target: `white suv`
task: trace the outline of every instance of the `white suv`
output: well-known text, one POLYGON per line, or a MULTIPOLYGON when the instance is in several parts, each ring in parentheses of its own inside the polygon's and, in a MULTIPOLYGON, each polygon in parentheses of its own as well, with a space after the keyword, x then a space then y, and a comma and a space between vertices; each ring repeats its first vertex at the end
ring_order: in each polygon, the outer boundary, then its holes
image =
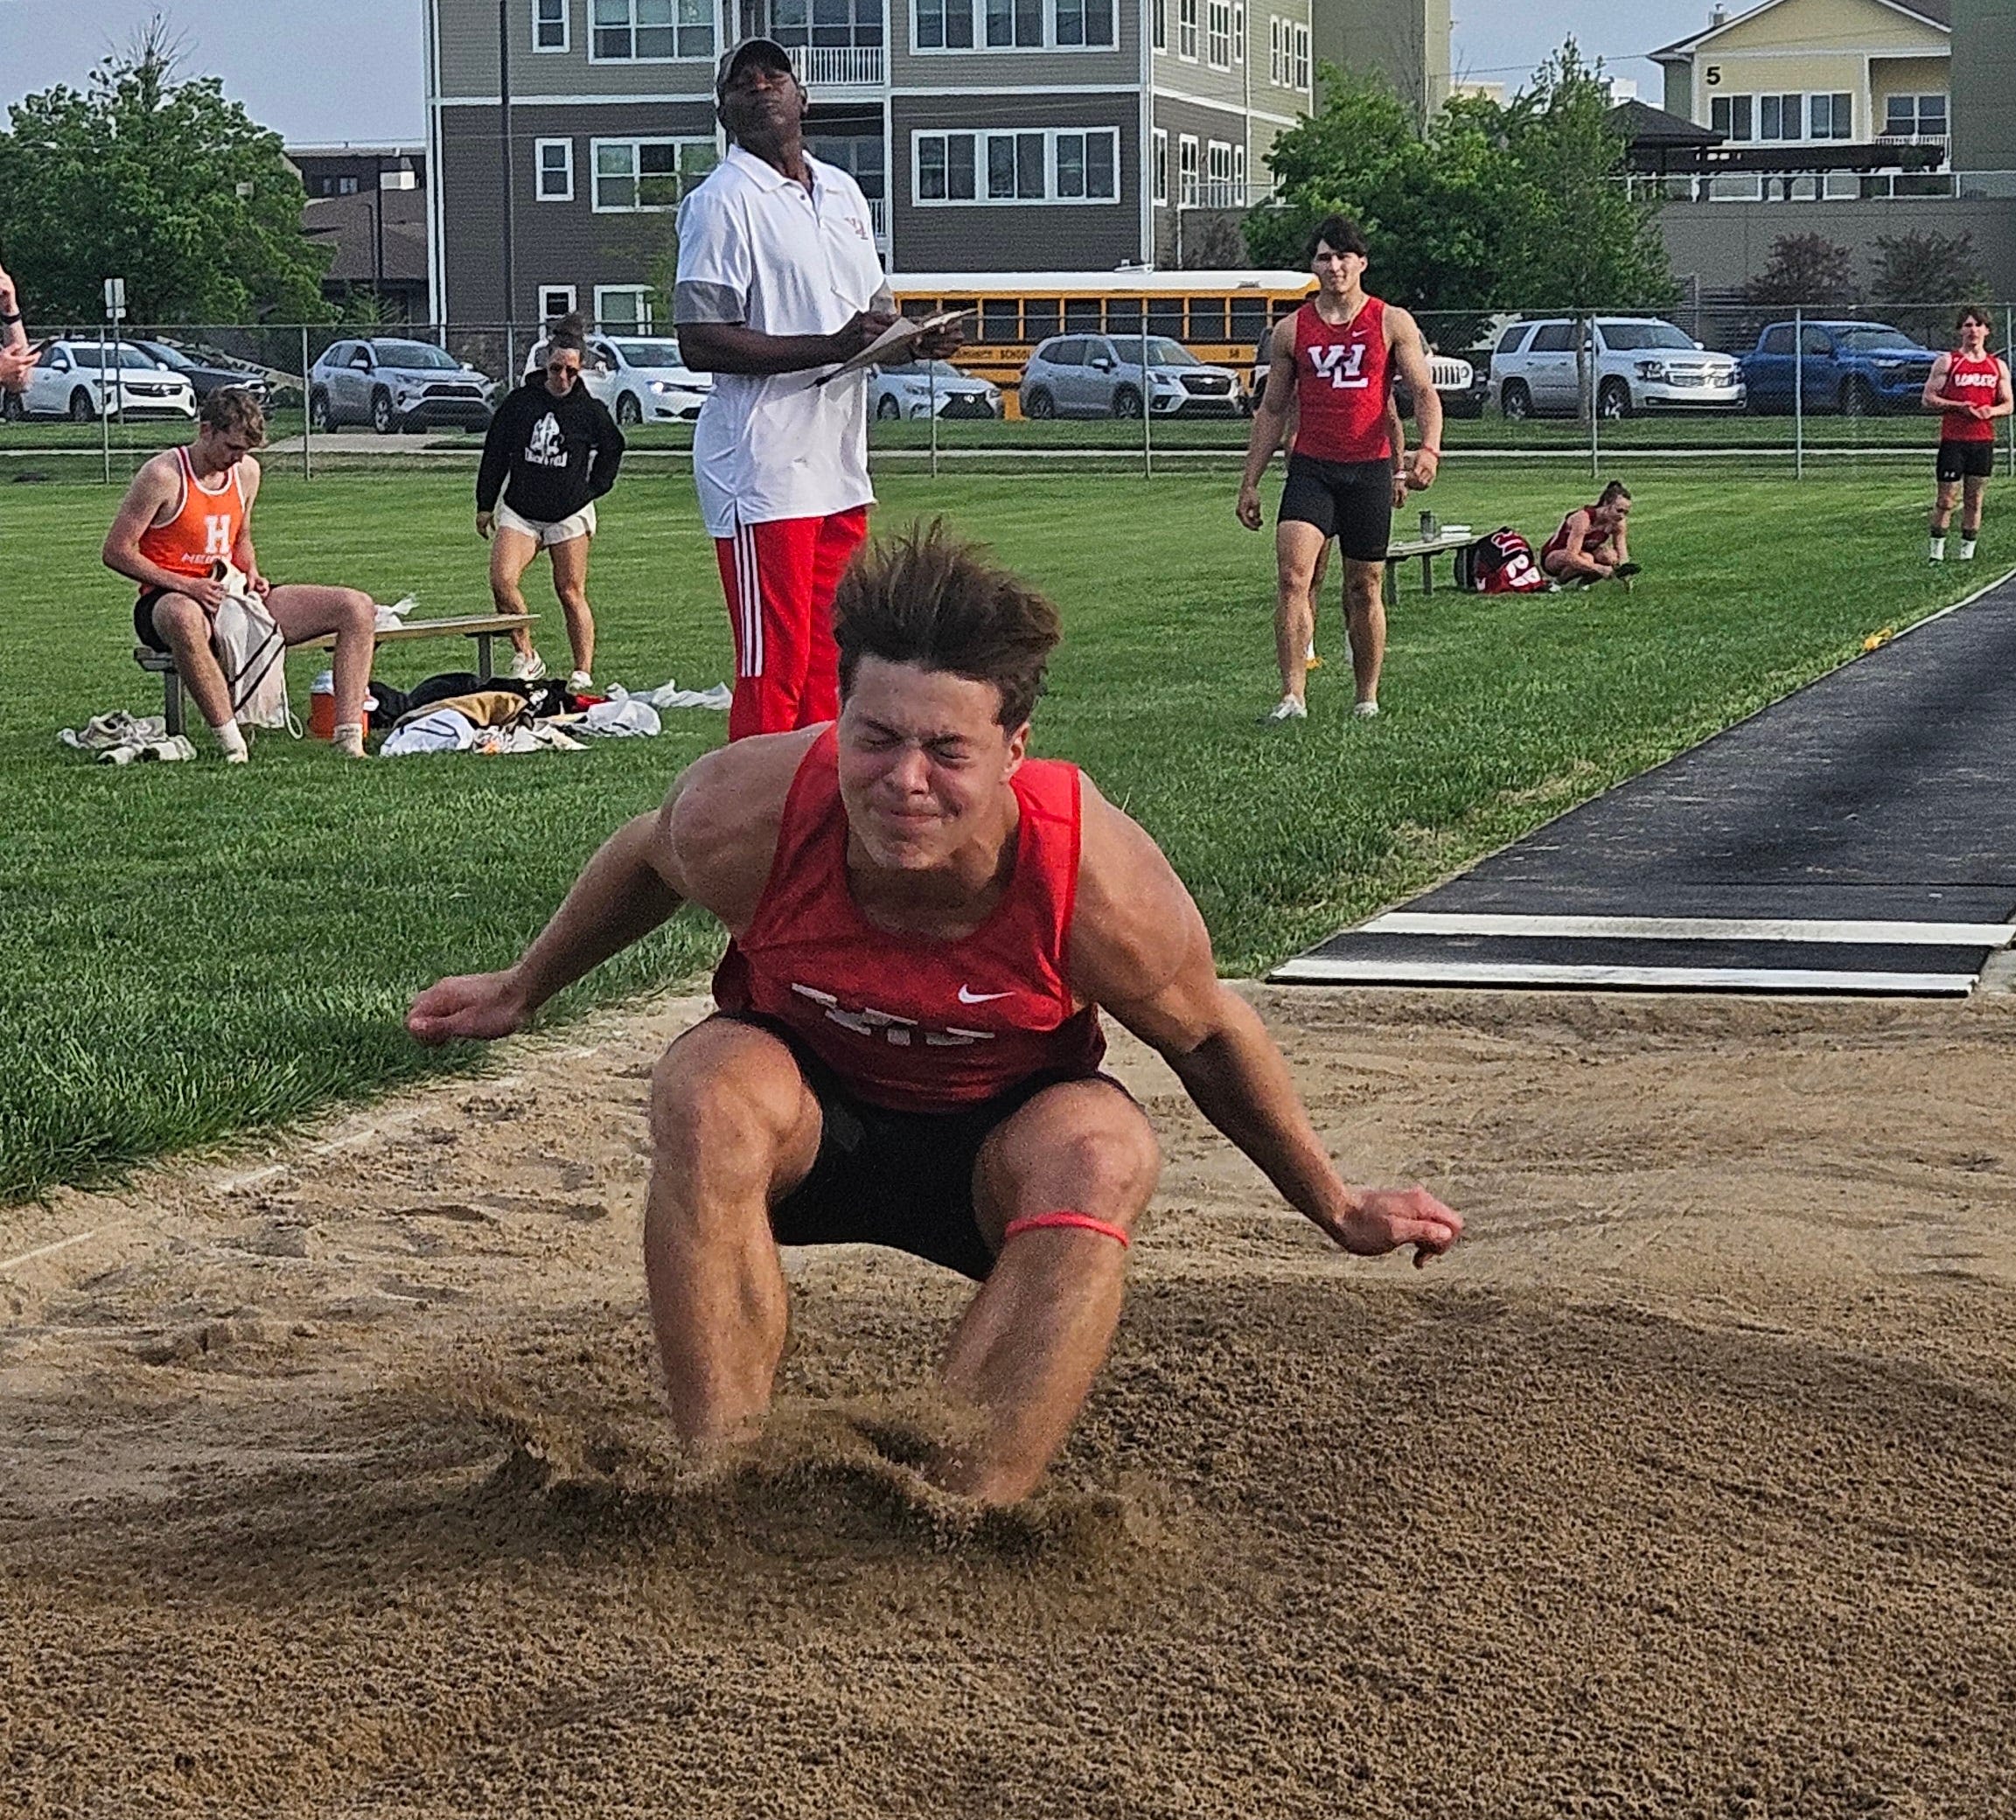
POLYGON ((30 374, 26 392, 17 398, 6 394, 10 415, 67 417, 87 423, 118 412, 129 418, 152 416, 193 420, 197 411, 194 392, 189 378, 161 365, 133 345, 79 339, 55 341, 45 347, 30 374), (117 373, 114 384, 103 380, 107 371, 117 373))
MULTIPOLYGON (((1652 317, 1594 317, 1593 346, 1585 342, 1584 352, 1594 359, 1594 401, 1600 416, 1615 421, 1640 412, 1678 408, 1741 410, 1747 399, 1739 362, 1731 355, 1712 352, 1670 323, 1652 317)), ((1516 323, 1503 331, 1490 358, 1489 391, 1503 416, 1514 422, 1541 415, 1577 415, 1588 370, 1578 363, 1575 318, 1559 317, 1516 323)))
MULTIPOLYGON (((668 335, 624 336, 599 334, 589 338, 582 381, 589 393, 609 408, 619 424, 628 427, 648 422, 693 421, 713 388, 713 373, 686 367, 675 338, 668 335)), ((543 369, 548 347, 541 340, 528 353, 524 376, 529 380, 543 369)))

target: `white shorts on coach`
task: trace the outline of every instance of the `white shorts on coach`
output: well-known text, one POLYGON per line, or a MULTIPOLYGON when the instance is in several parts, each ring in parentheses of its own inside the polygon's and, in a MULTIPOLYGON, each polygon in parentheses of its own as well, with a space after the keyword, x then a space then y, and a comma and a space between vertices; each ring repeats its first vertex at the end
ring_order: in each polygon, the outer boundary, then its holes
POLYGON ((515 513, 500 499, 494 512, 494 526, 530 537, 542 548, 595 535, 598 525, 594 503, 562 520, 545 522, 529 520, 515 513))

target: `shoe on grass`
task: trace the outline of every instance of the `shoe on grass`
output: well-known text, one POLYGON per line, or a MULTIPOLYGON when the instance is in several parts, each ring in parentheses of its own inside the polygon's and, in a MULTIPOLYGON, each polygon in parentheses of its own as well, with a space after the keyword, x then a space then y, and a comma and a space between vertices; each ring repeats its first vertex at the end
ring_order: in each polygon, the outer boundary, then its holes
POLYGON ((568 693, 579 695, 593 689, 592 675, 585 670, 576 669, 569 673, 566 686, 568 693))
POLYGON ((1303 699, 1290 695, 1284 695, 1273 709, 1260 717, 1259 724, 1263 726, 1280 726, 1307 720, 1307 708, 1303 699))
POLYGON ((543 679, 548 672, 543 660, 535 651, 530 653, 514 653, 506 674, 510 680, 532 681, 543 679))
POLYGON ((1352 712, 1354 718, 1367 719, 1378 716, 1380 710, 1378 701, 1361 701, 1355 703, 1352 712))

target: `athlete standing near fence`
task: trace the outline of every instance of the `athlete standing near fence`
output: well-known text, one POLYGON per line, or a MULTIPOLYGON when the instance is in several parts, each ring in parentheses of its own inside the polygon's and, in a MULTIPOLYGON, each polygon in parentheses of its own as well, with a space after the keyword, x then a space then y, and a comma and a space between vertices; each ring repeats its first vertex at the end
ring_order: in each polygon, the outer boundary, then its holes
POLYGON ((1258 484, 1280 440, 1291 399, 1299 411, 1296 447, 1289 460, 1277 530, 1276 645, 1283 694, 1264 721, 1277 726, 1305 719, 1308 601, 1312 571, 1326 540, 1335 534, 1345 562, 1346 610, 1359 717, 1375 715, 1385 645, 1384 574, 1393 507, 1392 447, 1385 423, 1395 373, 1405 378, 1415 399, 1421 439, 1408 466, 1408 485, 1421 489, 1432 484, 1439 464, 1442 413, 1419 329, 1409 313, 1369 295, 1362 288, 1368 244, 1354 222, 1334 215, 1319 225, 1308 244, 1308 259, 1320 287, 1315 297, 1274 330, 1266 386, 1257 408, 1236 508, 1240 522, 1257 532, 1263 525, 1258 484))
POLYGON ((2011 415, 2013 407, 2011 370, 2006 361, 1987 351, 1990 321, 1985 309, 1971 307, 1961 311, 1957 323, 1957 349, 1937 357, 1922 392, 1923 408, 1943 413, 1941 438, 1936 460, 1937 491, 1930 520, 1929 558, 1936 562, 1945 560, 1946 537, 1955 502, 1964 494, 1959 560, 1974 560, 1988 479, 1992 473, 1996 445, 1995 421, 2011 415))

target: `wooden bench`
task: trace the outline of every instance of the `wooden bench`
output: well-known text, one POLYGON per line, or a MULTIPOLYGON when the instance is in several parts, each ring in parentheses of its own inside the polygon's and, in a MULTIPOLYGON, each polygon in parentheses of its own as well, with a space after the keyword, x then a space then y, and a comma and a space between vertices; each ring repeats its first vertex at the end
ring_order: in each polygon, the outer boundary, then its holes
MULTIPOLYGON (((486 680, 494 676, 493 652, 495 638, 535 624, 538 615, 474 615, 436 620, 417 621, 377 631, 376 644, 458 635, 475 639, 477 646, 476 673, 486 680)), ((143 671, 163 677, 166 732, 171 737, 183 733, 185 722, 184 689, 172 654, 136 645, 134 652, 135 661, 143 671)), ((324 634, 289 649, 332 650, 335 634, 324 634)))
POLYGON ((1454 552, 1476 540, 1475 531, 1467 528, 1460 532, 1441 531, 1431 537, 1421 537, 1389 543, 1385 572, 1385 598, 1391 602, 1398 602, 1397 568, 1401 562, 1416 558, 1420 561, 1423 594, 1433 593, 1433 559, 1439 554, 1454 552))

